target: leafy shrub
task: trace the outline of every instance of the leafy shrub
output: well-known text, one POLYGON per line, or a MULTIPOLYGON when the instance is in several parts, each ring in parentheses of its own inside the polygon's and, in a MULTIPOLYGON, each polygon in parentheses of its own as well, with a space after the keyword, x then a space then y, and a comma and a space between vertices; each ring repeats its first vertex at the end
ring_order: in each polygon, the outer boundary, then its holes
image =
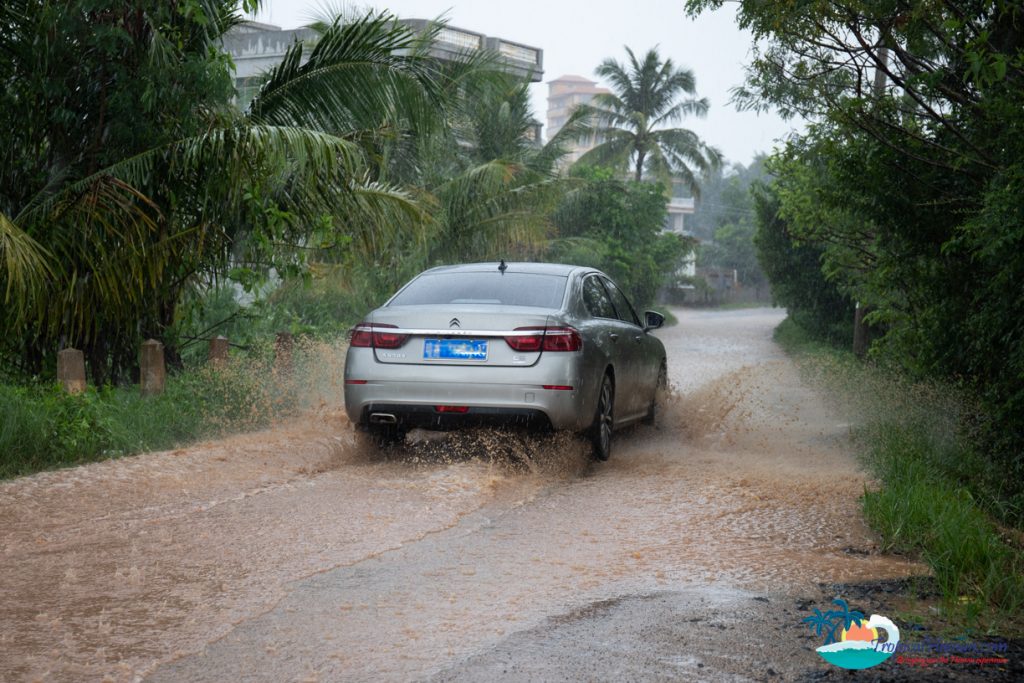
POLYGON ((642 308, 652 304, 659 289, 671 279, 695 246, 691 241, 678 235, 662 232, 666 215, 666 198, 664 186, 654 183, 618 180, 611 171, 598 168, 588 168, 578 171, 587 180, 579 189, 569 195, 556 212, 554 218, 560 238, 553 243, 546 257, 551 260, 598 268, 613 278, 627 294, 635 306, 642 308))

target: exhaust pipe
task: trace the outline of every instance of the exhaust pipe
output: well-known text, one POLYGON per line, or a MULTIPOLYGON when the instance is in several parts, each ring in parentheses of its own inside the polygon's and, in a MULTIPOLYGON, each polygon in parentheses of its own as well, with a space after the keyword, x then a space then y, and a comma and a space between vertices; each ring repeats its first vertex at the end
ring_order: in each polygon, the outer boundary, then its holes
POLYGON ((376 424, 396 424, 398 420, 394 414, 386 413, 371 413, 369 417, 369 422, 376 424))

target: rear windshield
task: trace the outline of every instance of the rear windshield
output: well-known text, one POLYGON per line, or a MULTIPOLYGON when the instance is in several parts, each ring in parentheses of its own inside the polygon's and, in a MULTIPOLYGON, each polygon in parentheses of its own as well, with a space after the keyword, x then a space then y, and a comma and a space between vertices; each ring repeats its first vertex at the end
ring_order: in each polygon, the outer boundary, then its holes
POLYGON ((508 305, 557 309, 561 307, 567 278, 558 275, 523 273, 475 272, 447 272, 445 273, 425 274, 414 280, 392 299, 388 306, 459 304, 508 305))

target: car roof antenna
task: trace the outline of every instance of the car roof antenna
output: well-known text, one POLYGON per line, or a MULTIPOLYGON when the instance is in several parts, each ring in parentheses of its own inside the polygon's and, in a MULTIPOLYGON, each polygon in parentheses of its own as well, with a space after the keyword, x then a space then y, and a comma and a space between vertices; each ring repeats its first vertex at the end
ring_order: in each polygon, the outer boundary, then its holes
POLYGON ((508 267, 504 260, 505 259, 502 259, 499 264, 498 269, 501 273, 503 275, 505 271, 506 271, 508 267))

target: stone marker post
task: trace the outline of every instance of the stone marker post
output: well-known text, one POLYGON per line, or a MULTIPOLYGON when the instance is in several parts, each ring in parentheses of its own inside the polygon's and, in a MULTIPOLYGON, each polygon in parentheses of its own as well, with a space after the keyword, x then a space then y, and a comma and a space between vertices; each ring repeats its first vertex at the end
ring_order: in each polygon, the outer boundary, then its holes
POLYGON ((228 361, 229 342, 227 338, 223 336, 218 336, 209 340, 209 344, 208 361, 215 366, 223 366, 228 361))
POLYGON ((150 339, 142 343, 140 365, 140 390, 143 395, 157 395, 163 392, 165 386, 166 374, 163 344, 156 340, 150 339))
POLYGON ((74 394, 83 392, 86 388, 86 382, 84 360, 84 353, 80 350, 68 348, 57 352, 57 377, 66 392, 74 394))
POLYGON ((275 350, 275 369, 286 373, 291 371, 292 367, 292 355, 294 343, 293 335, 289 332, 279 332, 276 337, 275 350))

